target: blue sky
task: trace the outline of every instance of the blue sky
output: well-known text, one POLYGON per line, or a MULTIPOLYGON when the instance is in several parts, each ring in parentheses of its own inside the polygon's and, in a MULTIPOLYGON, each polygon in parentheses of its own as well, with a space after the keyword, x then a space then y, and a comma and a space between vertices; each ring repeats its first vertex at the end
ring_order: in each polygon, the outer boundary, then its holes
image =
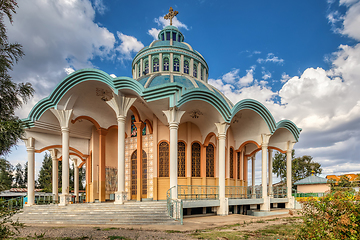
MULTIPOLYGON (((30 1, 18 0, 19 8, 15 16, 13 25, 8 27, 9 39, 23 44, 26 56, 14 69, 12 75, 15 81, 30 81, 36 89, 36 94, 32 100, 16 113, 22 118, 26 117, 32 106, 42 98, 47 96, 52 90, 69 72, 87 67, 98 68, 116 76, 131 76, 131 62, 136 53, 144 46, 148 46, 154 39, 154 34, 166 24, 162 17, 167 13, 170 6, 180 12, 173 24, 180 29, 185 37, 185 41, 202 54, 209 65, 209 83, 223 91, 234 103, 245 98, 254 98, 265 104, 273 114, 277 121, 286 118, 291 120, 304 130, 296 147, 296 156, 310 155, 324 167, 323 175, 360 172, 360 164, 356 151, 360 146, 359 141, 360 105, 359 101, 360 81, 360 4, 359 0, 297 1, 213 1, 209 0, 189 1, 146 1, 58 0, 50 1, 34 0, 30 1)), ((26 150, 21 144, 7 157, 13 164, 26 162, 26 150)), ((39 170, 42 155, 37 155, 36 165, 39 170)), ((260 170, 260 162, 256 169, 260 170)))

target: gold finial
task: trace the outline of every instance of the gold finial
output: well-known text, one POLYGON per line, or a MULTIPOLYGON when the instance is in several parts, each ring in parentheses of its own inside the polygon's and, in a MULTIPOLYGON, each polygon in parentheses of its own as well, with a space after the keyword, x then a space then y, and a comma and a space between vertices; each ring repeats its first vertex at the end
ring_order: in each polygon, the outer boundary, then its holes
POLYGON ((170 25, 172 25, 172 20, 178 13, 178 11, 173 11, 173 8, 171 7, 170 6, 169 13, 164 16, 164 19, 168 20, 169 18, 170 20, 170 25))

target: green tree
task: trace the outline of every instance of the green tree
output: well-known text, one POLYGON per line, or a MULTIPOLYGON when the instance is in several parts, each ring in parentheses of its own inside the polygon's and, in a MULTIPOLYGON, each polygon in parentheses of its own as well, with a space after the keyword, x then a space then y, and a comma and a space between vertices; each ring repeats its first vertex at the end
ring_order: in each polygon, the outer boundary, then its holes
POLYGON ((24 173, 23 177, 24 181, 24 185, 27 185, 28 177, 28 163, 27 161, 24 165, 24 173))
POLYGON ((40 189, 41 187, 44 191, 48 192, 52 192, 52 160, 50 154, 49 155, 46 151, 42 164, 42 166, 39 172, 38 183, 40 189))
POLYGON ((12 24, 12 15, 15 11, 17 4, 15 0, 1 0, 0 3, 0 114, 0 156, 8 154, 12 146, 15 145, 24 133, 22 122, 14 113, 17 108, 21 107, 24 102, 25 102, 33 95, 34 91, 30 83, 14 83, 9 74, 13 67, 24 54, 22 50, 22 46, 18 43, 9 43, 4 22, 4 18, 7 17, 12 24))
POLYGON ((13 173, 13 167, 10 163, 10 162, 3 158, 0 158, 0 191, 7 190, 11 188, 13 180, 12 171, 13 173))
MULTIPOLYGON (((305 155, 305 156, 295 158, 295 150, 293 150, 292 153, 292 181, 293 183, 297 181, 307 177, 311 175, 312 171, 314 171, 316 176, 316 174, 321 174, 322 170, 321 165, 318 163, 313 161, 313 158, 310 156, 305 155)), ((280 177, 281 181, 286 182, 286 158, 287 158, 286 154, 283 154, 279 152, 278 151, 273 159, 273 167, 272 172, 278 176, 276 177, 280 177)))
POLYGON ((24 180, 24 171, 21 164, 19 163, 15 166, 15 170, 14 179, 15 181, 13 186, 16 187, 25 187, 24 180))

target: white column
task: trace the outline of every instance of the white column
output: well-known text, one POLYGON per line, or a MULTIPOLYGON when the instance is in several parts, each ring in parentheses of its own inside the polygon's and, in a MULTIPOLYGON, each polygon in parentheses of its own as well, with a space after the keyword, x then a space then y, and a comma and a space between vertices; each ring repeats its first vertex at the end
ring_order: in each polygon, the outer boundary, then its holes
POLYGON ((260 205, 260 210, 267 211, 271 210, 270 209, 270 200, 267 193, 267 151, 269 139, 271 135, 267 134, 262 134, 262 147, 261 145, 262 151, 262 198, 264 199, 264 203, 260 205))
POLYGON ((153 71, 152 56, 150 55, 148 56, 149 70, 149 74, 153 72, 153 71))
POLYGON ((180 64, 180 73, 184 73, 184 55, 181 55, 180 64))
POLYGON ((68 204, 70 200, 69 191, 69 125, 71 118, 73 110, 64 110, 50 109, 52 112, 57 118, 60 124, 62 135, 62 193, 60 196, 60 205, 64 206, 68 204))
POLYGON ((170 188, 174 187, 171 192, 171 195, 172 199, 177 199, 177 183, 178 169, 177 171, 178 165, 177 161, 178 155, 178 129, 180 122, 181 118, 185 112, 186 111, 182 111, 178 110, 175 106, 169 110, 163 112, 167 118, 169 124, 170 134, 170 154, 169 158, 170 164, 170 188))
POLYGON ((255 154, 251 157, 252 165, 252 198, 256 198, 255 187, 255 158, 256 160, 255 154))
POLYGON ((53 203, 58 203, 58 167, 57 150, 55 149, 51 149, 50 152, 52 160, 52 189, 53 199, 53 203))
POLYGON ((289 141, 286 155, 287 156, 286 161, 286 168, 287 182, 286 180, 287 193, 288 203, 284 204, 287 205, 284 207, 289 208, 294 208, 294 198, 292 195, 292 152, 295 142, 293 142, 289 141))
POLYGON ((139 77, 143 76, 144 67, 143 63, 143 59, 140 59, 140 76, 139 77))
POLYGON ((173 66, 174 60, 173 53, 170 53, 169 66, 169 71, 171 72, 175 71, 173 70, 173 66))
POLYGON ((193 58, 192 57, 190 61, 189 65, 190 63, 189 68, 189 75, 192 76, 193 76, 193 66, 194 62, 193 58))
POLYGON ((26 146, 28 155, 28 181, 27 185, 28 189, 27 192, 28 198, 26 206, 31 206, 35 204, 35 145, 35 139, 31 137, 26 140, 25 141, 26 146))
POLYGON ((115 194, 115 204, 123 204, 127 199, 127 194, 125 191, 125 121, 127 113, 131 106, 135 102, 136 98, 130 98, 123 96, 119 91, 117 95, 113 93, 113 98, 106 103, 115 111, 117 117, 118 127, 118 190, 115 194))
POLYGON ((163 60, 162 53, 159 53, 159 72, 163 72, 163 60))
POLYGON ((73 159, 74 163, 74 186, 75 202, 78 203, 79 201, 79 170, 78 163, 77 159, 73 159))
POLYGON ((272 196, 273 195, 272 182, 272 149, 268 149, 268 177, 269 187, 268 192, 269 196, 272 196))
POLYGON ((229 126, 229 124, 227 123, 215 123, 216 126, 218 131, 218 136, 219 142, 218 146, 219 150, 219 157, 218 155, 219 162, 218 166, 219 170, 219 194, 220 206, 218 210, 217 214, 223 216, 228 215, 228 200, 225 196, 225 157, 226 133, 229 126))
POLYGON ((200 80, 201 80, 201 63, 198 63, 197 70, 197 79, 200 80))

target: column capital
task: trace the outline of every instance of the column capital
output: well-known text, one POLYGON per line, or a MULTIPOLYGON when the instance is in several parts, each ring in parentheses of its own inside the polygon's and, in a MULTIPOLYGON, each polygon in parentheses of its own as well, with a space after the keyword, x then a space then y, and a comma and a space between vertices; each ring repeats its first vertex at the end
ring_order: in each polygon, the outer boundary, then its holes
POLYGON ((133 104, 136 100, 136 98, 125 97, 119 90, 117 95, 116 93, 112 92, 113 97, 108 101, 105 102, 115 111, 118 120, 119 122, 119 116, 121 121, 122 117, 125 119, 126 116, 128 111, 133 104))
POLYGON ((104 128, 101 128, 97 129, 97 130, 99 134, 99 135, 106 136, 108 132, 108 130, 104 128))
POLYGON ((287 144, 287 152, 292 152, 294 146, 296 142, 288 141, 287 144))
POLYGON ((67 110, 50 109, 51 111, 55 116, 58 120, 62 131, 65 131, 66 128, 69 129, 69 124, 71 120, 73 113, 73 109, 67 110))
POLYGON ((23 140, 25 143, 27 151, 35 151, 35 139, 33 137, 29 137, 29 138, 23 140))
POLYGON ((145 126, 145 124, 141 121, 139 122, 134 122, 134 124, 137 129, 137 133, 139 133, 140 131, 140 134, 145 126))
POLYGON ((268 147, 268 145, 270 138, 272 135, 270 134, 261 134, 262 144, 262 148, 268 147))
POLYGON ((50 154, 53 161, 57 161, 58 160, 57 157, 57 149, 50 149, 49 152, 50 150, 50 154))
POLYGON ((219 139, 221 139, 226 138, 226 134, 227 130, 230 126, 230 124, 225 122, 221 122, 223 123, 215 123, 216 127, 217 127, 218 133, 217 135, 219 139))
POLYGON ((176 107, 173 107, 168 110, 164 111, 163 112, 167 118, 169 124, 169 128, 178 128, 178 126, 182 117, 185 112, 180 110, 176 107))

